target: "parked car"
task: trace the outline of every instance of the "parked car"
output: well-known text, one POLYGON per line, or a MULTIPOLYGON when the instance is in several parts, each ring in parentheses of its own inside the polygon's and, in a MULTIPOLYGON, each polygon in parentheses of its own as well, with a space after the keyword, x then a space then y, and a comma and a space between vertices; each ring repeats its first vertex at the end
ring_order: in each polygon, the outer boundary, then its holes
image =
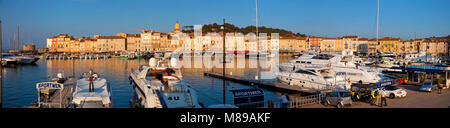
POLYGON ((386 97, 394 98, 399 97, 406 97, 407 93, 404 89, 394 86, 386 86, 380 89, 385 92, 386 97))
POLYGON ((420 88, 421 91, 425 91, 430 92, 433 90, 437 89, 437 85, 435 83, 434 85, 432 81, 425 81, 421 87, 420 88))
POLYGON ((351 95, 349 91, 336 91, 328 93, 323 102, 323 103, 325 106, 332 105, 338 107, 336 108, 341 108, 345 106, 346 105, 351 105, 352 103, 351 95))

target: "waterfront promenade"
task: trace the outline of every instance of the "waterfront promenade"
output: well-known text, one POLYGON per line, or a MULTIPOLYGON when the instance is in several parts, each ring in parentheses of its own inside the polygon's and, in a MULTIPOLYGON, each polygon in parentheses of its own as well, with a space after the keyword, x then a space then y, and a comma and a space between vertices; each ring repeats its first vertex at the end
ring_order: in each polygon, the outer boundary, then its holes
MULTIPOLYGON (((430 93, 428 92, 420 92, 419 90, 419 86, 407 85, 402 85, 398 87, 404 88, 407 92, 407 96, 403 98, 398 98, 392 99, 388 98, 387 101, 388 106, 379 107, 377 106, 371 106, 370 104, 362 102, 354 102, 351 106, 345 107, 348 108, 449 108, 450 106, 450 92, 447 88, 441 92, 443 93, 438 95, 437 90, 430 93)), ((334 108, 334 106, 325 106, 321 104, 314 104, 312 105, 305 106, 302 108, 334 108)))

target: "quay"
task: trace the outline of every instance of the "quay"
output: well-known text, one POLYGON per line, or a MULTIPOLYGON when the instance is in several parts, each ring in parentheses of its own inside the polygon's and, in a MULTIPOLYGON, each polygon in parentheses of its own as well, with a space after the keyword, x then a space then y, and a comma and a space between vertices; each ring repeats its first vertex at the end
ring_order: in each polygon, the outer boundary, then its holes
POLYGON ((287 85, 289 84, 278 82, 278 81, 258 80, 246 78, 240 76, 230 75, 226 74, 224 77, 222 73, 221 73, 206 71, 208 72, 204 72, 204 76, 208 76, 226 80, 246 85, 250 86, 254 86, 267 89, 269 90, 282 92, 291 93, 298 93, 310 95, 320 93, 318 92, 330 91, 328 90, 318 90, 314 89, 291 86, 287 85))

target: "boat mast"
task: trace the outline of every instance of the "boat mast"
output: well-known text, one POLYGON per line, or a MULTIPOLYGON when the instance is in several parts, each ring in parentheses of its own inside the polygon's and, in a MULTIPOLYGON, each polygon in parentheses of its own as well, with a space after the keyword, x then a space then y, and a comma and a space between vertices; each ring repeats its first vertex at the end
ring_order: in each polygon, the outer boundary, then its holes
MULTIPOLYGON (((3 65, 0 63, 0 107, 2 107, 2 85, 3 69, 3 65)), ((1 23, 2 23, 0 19, 0 52, 1 50, 0 54, 4 53, 2 51, 2 32, 1 23)), ((0 61, 2 60, 2 55, 0 55, 0 61)))
POLYGON ((256 0, 255 4, 256 2, 256 34, 258 37, 258 26, 259 28, 258 24, 259 26, 258 21, 258 0, 256 0))
POLYGON ((379 0, 378 0, 377 13, 377 29, 376 38, 378 44, 379 42, 379 0))
MULTIPOLYGON (((226 64, 225 59, 226 55, 225 44, 225 17, 223 20, 223 29, 222 33, 223 37, 223 68, 222 66, 223 70, 223 77, 225 78, 225 62, 226 64)), ((226 84, 225 86, 225 80, 224 78, 223 80, 223 104, 227 103, 226 102, 225 95, 226 97, 225 93, 226 84)))
POLYGON ((258 0, 255 0, 256 10, 256 35, 257 41, 256 39, 257 43, 257 50, 259 53, 259 35, 258 26, 259 28, 258 19, 258 0))
POLYGON ((17 48, 19 49, 16 49, 20 51, 20 42, 19 33, 20 35, 19 30, 19 23, 17 26, 17 41, 18 45, 17 48))

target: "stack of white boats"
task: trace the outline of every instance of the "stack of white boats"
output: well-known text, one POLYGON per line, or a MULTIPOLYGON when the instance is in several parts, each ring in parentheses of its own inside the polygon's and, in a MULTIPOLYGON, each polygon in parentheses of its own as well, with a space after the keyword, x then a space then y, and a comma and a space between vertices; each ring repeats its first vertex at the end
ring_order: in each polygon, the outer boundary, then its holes
POLYGON ((349 89, 349 83, 376 83, 382 79, 380 76, 382 74, 376 70, 370 70, 373 68, 357 66, 354 62, 353 55, 344 53, 342 54, 329 53, 311 54, 305 54, 294 60, 290 60, 288 63, 284 63, 280 64, 280 68, 283 72, 279 73, 277 76, 280 81, 293 85, 298 86, 316 89, 349 89))
POLYGON ((132 100, 134 106, 138 107, 153 108, 201 108, 201 104, 198 100, 197 96, 196 91, 191 88, 189 84, 182 80, 181 70, 178 68, 176 68, 177 61, 174 57, 170 61, 170 66, 167 59, 156 60, 155 58, 151 58, 148 65, 142 65, 136 70, 132 70, 129 78, 130 82, 135 90, 135 96, 132 100))
POLYGON ((108 108, 112 107, 112 94, 111 89, 106 79, 102 78, 100 78, 98 74, 91 71, 88 73, 84 73, 82 74, 81 79, 77 80, 75 88, 73 93, 72 102, 76 108, 108 108), (92 92, 89 91, 89 85, 90 83, 89 78, 92 74, 93 78, 94 91, 92 92))

